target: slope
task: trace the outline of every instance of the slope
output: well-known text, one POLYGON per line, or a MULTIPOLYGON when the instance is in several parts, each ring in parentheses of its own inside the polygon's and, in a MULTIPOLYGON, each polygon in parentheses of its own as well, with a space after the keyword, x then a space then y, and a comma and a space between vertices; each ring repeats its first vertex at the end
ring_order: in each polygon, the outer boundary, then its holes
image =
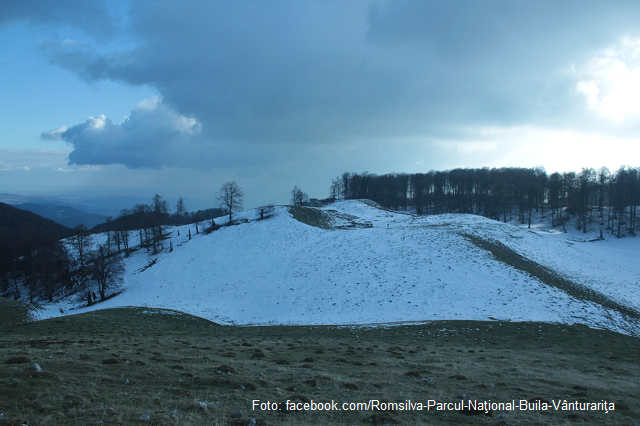
MULTIPOLYGON (((636 311, 640 304, 639 265, 619 262, 605 274, 598 272, 592 265, 606 249, 590 243, 579 244, 557 235, 545 235, 472 215, 449 215, 420 217, 383 210, 371 203, 344 200, 322 209, 277 207, 272 218, 260 221, 255 210, 239 215, 240 224, 221 228, 209 235, 196 235, 192 225, 170 229, 174 250, 153 256, 139 251, 128 259, 124 290, 119 296, 89 308, 76 309, 71 312, 122 306, 142 306, 175 309, 227 324, 361 324, 440 320, 444 319, 533 321, 577 323, 634 334, 638 331, 636 311), (496 241, 535 264, 554 272, 579 288, 589 289, 604 298, 582 297, 512 264, 474 243, 470 236, 487 241, 496 241), (607 286, 608 280, 616 281, 617 286, 607 286), (190 228, 194 237, 190 240, 186 237, 190 228), (600 302, 605 299, 614 303, 607 306, 600 302)), ((637 243, 605 241, 612 251, 637 249, 637 243)), ((59 315, 59 308, 50 306, 41 316, 59 315)), ((57 304, 67 311, 74 308, 72 300, 57 304)))
POLYGON ((67 227, 72 228, 79 224, 83 224, 89 228, 91 228, 106 221, 106 217, 102 215, 94 213, 89 213, 69 206, 63 205, 25 203, 14 206, 20 209, 30 211, 45 218, 50 219, 67 227))

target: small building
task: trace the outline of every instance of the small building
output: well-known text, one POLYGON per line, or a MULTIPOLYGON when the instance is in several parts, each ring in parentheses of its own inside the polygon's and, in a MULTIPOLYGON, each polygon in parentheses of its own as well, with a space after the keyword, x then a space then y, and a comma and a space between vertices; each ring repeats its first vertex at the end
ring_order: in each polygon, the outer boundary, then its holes
POLYGON ((312 207, 321 207, 322 205, 322 203, 316 198, 310 198, 309 201, 309 206, 312 207))

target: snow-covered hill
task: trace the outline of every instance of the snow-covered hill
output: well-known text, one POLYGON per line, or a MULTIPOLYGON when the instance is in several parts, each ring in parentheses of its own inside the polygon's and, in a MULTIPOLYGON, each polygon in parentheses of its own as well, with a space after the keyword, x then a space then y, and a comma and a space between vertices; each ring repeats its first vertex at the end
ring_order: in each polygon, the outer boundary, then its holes
POLYGON ((581 240, 582 234, 553 233, 542 230, 530 230, 472 215, 415 216, 387 211, 370 202, 342 201, 321 209, 276 207, 272 218, 258 221, 258 211, 243 212, 239 217, 250 222, 222 228, 208 235, 196 234, 194 225, 170 228, 174 251, 153 256, 140 250, 127 259, 123 293, 113 298, 88 308, 76 308, 72 299, 45 306, 41 317, 60 315, 59 306, 68 314, 121 306, 146 306, 179 310, 226 324, 362 324, 456 319, 538 321, 579 323, 630 333, 638 325, 615 309, 605 308, 588 298, 581 300, 502 261, 472 242, 473 238, 500 243, 581 287, 586 286, 621 306, 640 310, 640 264, 637 260, 640 244, 637 239, 611 239, 594 242, 581 240), (156 257, 158 262, 145 269, 156 257), (191 228, 192 240, 187 239, 191 228))

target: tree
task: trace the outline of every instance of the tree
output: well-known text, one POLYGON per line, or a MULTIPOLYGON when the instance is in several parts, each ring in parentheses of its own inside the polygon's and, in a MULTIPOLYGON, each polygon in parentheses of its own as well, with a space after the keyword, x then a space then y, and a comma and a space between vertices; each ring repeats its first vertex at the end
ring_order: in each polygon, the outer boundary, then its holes
POLYGON ((176 208, 175 215, 176 221, 180 224, 182 224, 186 215, 188 214, 184 200, 181 196, 180 196, 176 204, 176 208))
POLYGON ((155 194, 152 199, 152 204, 151 204, 153 223, 152 222, 154 254, 157 253, 158 243, 163 239, 163 225, 169 216, 169 205, 167 201, 162 198, 159 194, 155 194))
POLYGON ((291 198, 293 205, 302 205, 307 199, 308 201, 308 195, 301 190, 301 189, 296 186, 295 185, 291 192, 292 198, 291 198))
POLYGON ((93 277, 97 283, 101 301, 106 299, 106 291, 122 281, 122 275, 124 271, 123 263, 119 255, 108 256, 105 247, 99 244, 98 249, 91 253, 91 259, 93 263, 93 277))
POLYGON ((129 224, 128 217, 132 214, 131 210, 124 208, 126 209, 122 209, 118 216, 122 225, 122 229, 118 232, 120 232, 120 239, 124 246, 125 256, 128 257, 129 255, 129 224))
POLYGON ((88 228, 83 224, 78 224, 74 229, 75 234, 71 239, 71 244, 76 250, 78 254, 78 258, 81 266, 85 265, 84 264, 84 257, 88 247, 91 245, 91 237, 88 232, 88 228))
POLYGON ((146 244, 143 241, 143 230, 144 228, 145 238, 146 243, 148 246, 148 230, 146 226, 150 215, 150 209, 148 205, 144 204, 136 204, 133 209, 132 215, 134 219, 135 226, 139 229, 140 247, 142 247, 146 244))
POLYGON ((229 223, 231 223, 233 212, 243 209, 243 199, 244 195, 243 191, 235 181, 231 181, 226 183, 222 184, 217 196, 217 200, 219 201, 219 205, 229 216, 229 223))

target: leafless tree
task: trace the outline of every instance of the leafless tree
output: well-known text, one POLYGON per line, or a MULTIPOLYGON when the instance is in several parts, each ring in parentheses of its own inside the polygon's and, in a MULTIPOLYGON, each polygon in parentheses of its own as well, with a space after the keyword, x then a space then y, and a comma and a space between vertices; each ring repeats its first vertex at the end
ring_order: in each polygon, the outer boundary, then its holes
POLYGON ((93 277, 97 283, 101 301, 106 299, 106 291, 121 282, 124 269, 123 263, 119 255, 108 256, 105 247, 99 244, 98 249, 91 253, 91 258, 93 265, 93 277))
POLYGON ((295 185, 291 192, 293 205, 302 205, 307 199, 308 201, 308 195, 301 190, 301 189, 296 186, 295 185))
POLYGON ((177 222, 178 223, 182 224, 187 213, 186 206, 183 198, 180 196, 176 204, 175 218, 177 222))
POLYGON ((229 224, 232 220, 232 215, 234 211, 242 210, 243 205, 243 199, 244 195, 243 191, 235 181, 230 181, 222 185, 218 193, 217 199, 221 208, 229 215, 229 224))
POLYGON ((152 203, 151 205, 153 221, 152 225, 153 235, 153 243, 154 249, 153 254, 157 253, 158 247, 158 243, 162 240, 163 236, 163 224, 169 216, 169 206, 167 201, 163 199, 163 197, 158 194, 155 194, 152 199, 152 203))
POLYGON ((81 266, 85 265, 84 264, 84 260, 85 254, 88 248, 91 244, 91 235, 89 234, 88 229, 84 224, 78 224, 74 229, 75 235, 71 239, 71 243, 72 247, 74 247, 78 254, 78 258, 81 266))
POLYGON ((129 257, 129 229, 130 223, 129 219, 132 212, 131 210, 124 208, 126 209, 122 209, 118 216, 121 222, 122 228, 119 232, 121 242, 124 246, 125 256, 129 257))

